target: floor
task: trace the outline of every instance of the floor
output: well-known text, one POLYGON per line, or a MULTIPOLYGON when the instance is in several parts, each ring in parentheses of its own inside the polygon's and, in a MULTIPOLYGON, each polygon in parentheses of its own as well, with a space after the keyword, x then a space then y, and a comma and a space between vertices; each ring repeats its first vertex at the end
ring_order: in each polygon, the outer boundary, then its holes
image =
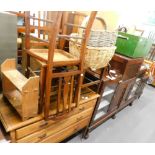
POLYGON ((87 140, 81 139, 81 134, 78 135, 68 141, 68 143, 120 143, 131 143, 136 142, 134 143, 147 142, 155 142, 155 122, 154 124, 155 118, 155 88, 151 86, 146 86, 144 90, 144 92, 140 99, 135 101, 132 107, 129 106, 124 109, 117 114, 115 120, 111 119, 108 120, 100 126, 91 132, 88 139, 87 140))

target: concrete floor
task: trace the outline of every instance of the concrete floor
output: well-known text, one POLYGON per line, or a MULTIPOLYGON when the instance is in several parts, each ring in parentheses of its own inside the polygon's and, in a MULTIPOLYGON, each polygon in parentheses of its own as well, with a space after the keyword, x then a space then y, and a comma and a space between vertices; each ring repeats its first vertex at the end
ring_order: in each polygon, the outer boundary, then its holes
POLYGON ((132 107, 129 106, 124 109, 117 114, 115 120, 111 119, 108 120, 104 123, 91 132, 88 139, 87 140, 81 139, 81 135, 80 134, 68 141, 68 143, 114 143, 136 143, 151 142, 155 142, 155 88, 154 88, 150 86, 146 86, 144 90, 144 92, 140 99, 135 101, 132 107))

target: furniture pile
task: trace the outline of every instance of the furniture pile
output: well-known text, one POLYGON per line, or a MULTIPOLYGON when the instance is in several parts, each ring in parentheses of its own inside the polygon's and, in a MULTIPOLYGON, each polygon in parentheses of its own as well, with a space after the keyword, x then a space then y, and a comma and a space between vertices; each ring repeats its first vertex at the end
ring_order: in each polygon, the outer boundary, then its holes
POLYGON ((95 128, 109 118, 114 117, 116 113, 128 105, 132 103, 135 99, 139 98, 142 93, 147 77, 145 73, 146 68, 141 67, 143 62, 143 58, 130 58, 116 54, 114 55, 116 47, 115 48, 116 37, 115 33, 110 32, 101 31, 104 36, 100 36, 98 39, 105 36, 113 39, 102 40, 99 44, 88 39, 92 34, 96 39, 96 34, 93 30, 93 23, 97 20, 101 21, 102 27, 106 27, 104 20, 96 16, 97 12, 93 10, 88 17, 86 14, 75 12, 64 12, 58 11, 54 12, 50 11, 44 12, 39 11, 37 15, 32 14, 28 11, 16 14, 24 18, 24 24, 20 30, 22 41, 22 73, 18 71, 15 59, 6 59, 1 65, 1 69, 3 93, 0 97, 0 119, 5 129, 5 131, 9 133, 11 141, 19 143, 26 142, 60 142, 84 128, 83 137, 87 138, 90 131, 95 128), (87 22, 81 26, 81 21, 87 18, 87 22), (77 34, 81 29, 82 35, 77 34), (91 59, 94 57, 94 61, 91 59))

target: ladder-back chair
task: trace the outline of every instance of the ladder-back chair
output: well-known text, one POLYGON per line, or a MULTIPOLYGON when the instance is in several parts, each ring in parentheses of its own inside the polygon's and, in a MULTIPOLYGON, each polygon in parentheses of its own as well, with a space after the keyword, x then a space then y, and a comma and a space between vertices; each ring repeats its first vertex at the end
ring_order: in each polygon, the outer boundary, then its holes
MULTIPOLYGON (((27 55, 27 76, 31 75, 30 74, 30 57, 34 58, 43 64, 44 68, 44 73, 40 76, 42 83, 40 86, 41 93, 40 94, 40 110, 44 109, 44 113, 45 119, 51 118, 55 118, 60 116, 64 116, 64 114, 70 112, 74 108, 78 107, 80 96, 81 85, 83 73, 84 55, 85 50, 90 32, 91 28, 97 12, 93 11, 91 14, 87 25, 85 29, 85 33, 83 37, 77 37, 78 39, 82 39, 81 50, 79 59, 75 57, 69 53, 61 49, 58 49, 58 45, 59 38, 63 38, 68 39, 72 37, 64 34, 60 34, 63 28, 61 27, 63 12, 54 12, 53 19, 51 20, 38 18, 30 15, 30 11, 25 13, 25 24, 26 28, 25 41, 25 48, 27 55), (42 34, 47 33, 47 40, 43 39, 46 37, 40 38, 41 34, 37 36, 32 36, 47 44, 48 49, 31 49, 31 45, 32 45, 30 36, 31 36, 30 30, 31 26, 30 21, 32 19, 37 20, 47 23, 42 26, 38 24, 38 26, 34 26, 35 29, 40 29, 42 34)), ((64 26, 68 26, 65 23, 64 26)), ((74 26, 76 25, 71 25, 74 26)))

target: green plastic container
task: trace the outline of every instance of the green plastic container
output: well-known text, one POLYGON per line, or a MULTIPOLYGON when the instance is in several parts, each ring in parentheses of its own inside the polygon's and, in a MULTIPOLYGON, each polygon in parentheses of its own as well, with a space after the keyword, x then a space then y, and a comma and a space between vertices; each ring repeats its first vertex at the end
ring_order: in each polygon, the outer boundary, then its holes
POLYGON ((122 32, 119 32, 119 37, 117 38, 116 45, 117 46, 116 53, 118 53, 132 58, 145 57, 148 53, 152 45, 153 41, 149 39, 147 39, 143 37, 133 35, 122 32))

